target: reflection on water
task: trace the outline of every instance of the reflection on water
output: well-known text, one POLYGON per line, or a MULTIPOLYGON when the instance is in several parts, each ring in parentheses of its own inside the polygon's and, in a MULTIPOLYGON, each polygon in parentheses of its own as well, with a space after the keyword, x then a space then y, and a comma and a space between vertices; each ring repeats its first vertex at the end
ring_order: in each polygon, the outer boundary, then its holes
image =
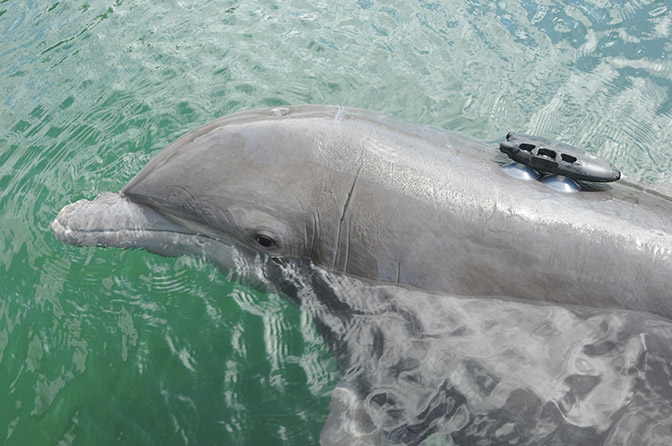
POLYGON ((558 306, 500 299, 464 298, 407 290, 397 287, 371 287, 345 277, 335 277, 316 270, 289 278, 291 282, 320 284, 300 287, 299 296, 303 308, 312 315, 336 358, 341 373, 339 384, 333 395, 328 419, 322 435, 323 444, 383 444, 418 444, 429 437, 459 444, 561 444, 584 445, 607 444, 668 444, 672 439, 672 414, 668 411, 672 390, 672 370, 668 367, 672 352, 672 321, 643 312, 558 306))
MULTIPOLYGON (((325 103, 359 106, 494 142, 512 129, 565 140, 607 158, 629 175, 671 185, 672 157, 670 37, 672 16, 665 1, 408 1, 290 2, 218 0, 206 3, 95 0, 84 3, 33 1, 0 3, 0 304, 0 444, 315 444, 327 416, 330 394, 339 377, 336 363, 316 329, 309 309, 300 310, 273 295, 260 295, 226 281, 213 269, 194 261, 161 259, 139 252, 66 247, 51 236, 48 224, 64 204, 120 188, 164 145, 186 131, 223 114, 276 104, 325 103)), ((638 435, 665 438, 663 387, 652 387, 667 354, 664 330, 641 315, 538 308, 510 329, 485 308, 509 311, 512 304, 479 301, 484 307, 456 310, 428 302, 450 321, 459 316, 472 331, 447 337, 452 352, 422 335, 427 329, 408 333, 422 347, 416 351, 390 333, 387 350, 419 355, 424 347, 455 364, 417 385, 429 394, 445 389, 437 401, 471 399, 470 415, 498 411, 513 424, 478 424, 485 437, 520 432, 514 408, 526 417, 549 413, 549 427, 635 444, 638 435), (612 339, 614 344, 583 341, 571 345, 559 323, 563 320, 588 337, 612 339), (544 316, 558 337, 544 336, 544 316), (598 399, 595 392, 610 383, 614 389, 598 399), (544 357, 546 366, 533 367, 525 361, 544 357), (488 400, 482 394, 490 381, 497 381, 488 400), (489 344, 488 336, 511 345, 489 344), (495 347, 507 349, 518 364, 495 347), (635 321, 645 327, 638 336, 635 321), (542 334, 530 334, 537 323, 542 334)), ((427 398, 385 403, 371 392, 372 407, 400 407, 398 415, 381 412, 392 425, 409 423, 427 398)), ((454 404, 455 412, 435 436, 460 428, 464 405, 454 404)), ((394 361, 383 356, 360 375, 387 379, 383 369, 394 361)), ((363 393, 355 370, 341 382, 359 398, 363 393)), ((408 371, 391 381, 407 396, 412 382, 408 371)), ((359 326, 351 326, 352 336, 367 336, 359 326)), ((368 388, 380 393, 382 383, 372 382, 368 388)), ((410 307, 408 313, 424 314, 421 308, 410 307)))

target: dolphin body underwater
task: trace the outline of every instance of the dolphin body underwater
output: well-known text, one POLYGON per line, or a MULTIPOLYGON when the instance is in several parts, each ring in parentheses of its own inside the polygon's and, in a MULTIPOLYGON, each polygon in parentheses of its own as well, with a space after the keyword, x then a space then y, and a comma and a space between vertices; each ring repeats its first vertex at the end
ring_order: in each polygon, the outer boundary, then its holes
POLYGON ((206 258, 234 279, 262 290, 277 291, 308 310, 337 359, 341 375, 321 437, 322 444, 417 444, 437 436, 459 444, 639 444, 672 439, 672 418, 665 414, 672 399, 672 379, 666 365, 672 357, 672 286, 672 194, 628 178, 605 186, 584 182, 580 193, 562 194, 537 181, 520 181, 505 172, 506 158, 493 146, 384 115, 357 109, 327 106, 291 106, 245 112, 223 117, 190 132, 164 148, 120 191, 66 205, 51 225, 57 237, 70 244, 143 249, 165 256, 193 255, 206 258), (521 365, 543 352, 571 350, 579 338, 582 365, 558 374, 561 365, 549 355, 544 365, 532 370, 521 365), (536 348, 513 347, 516 336, 536 348))

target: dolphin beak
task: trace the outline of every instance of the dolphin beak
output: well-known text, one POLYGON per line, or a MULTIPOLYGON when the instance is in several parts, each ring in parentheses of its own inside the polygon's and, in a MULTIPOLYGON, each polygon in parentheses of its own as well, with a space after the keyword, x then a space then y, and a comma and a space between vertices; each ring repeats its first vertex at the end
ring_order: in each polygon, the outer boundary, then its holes
POLYGON ((95 246, 128 248, 139 247, 152 250, 153 239, 162 239, 165 243, 168 234, 185 234, 185 228, 175 224, 148 207, 138 204, 119 194, 111 193, 105 193, 92 201, 86 200, 80 200, 64 207, 50 226, 58 239, 66 243, 78 246, 95 246))
POLYGON ((64 207, 50 225, 58 239, 71 245, 128 248, 140 248, 159 255, 170 257, 176 257, 187 255, 204 259, 213 263, 229 276, 229 280, 239 280, 262 291, 271 289, 263 276, 263 271, 255 265, 255 255, 247 259, 246 252, 240 249, 234 244, 200 233, 194 229, 178 224, 149 207, 135 202, 122 194, 114 193, 105 193, 91 201, 83 199, 64 207))
POLYGON ((140 248, 162 256, 177 257, 183 255, 202 257, 215 262, 225 268, 231 268, 234 264, 235 249, 231 245, 191 230, 170 220, 151 208, 133 201, 124 195, 116 193, 105 193, 91 201, 83 199, 65 206, 50 225, 58 239, 71 245, 128 248, 140 248))

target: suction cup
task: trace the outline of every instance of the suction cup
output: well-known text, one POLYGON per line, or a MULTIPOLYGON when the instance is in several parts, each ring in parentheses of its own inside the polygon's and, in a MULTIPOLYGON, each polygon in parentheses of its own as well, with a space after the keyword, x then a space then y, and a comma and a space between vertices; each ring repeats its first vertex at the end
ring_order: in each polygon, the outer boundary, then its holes
POLYGON ((540 174, 530 167, 520 163, 515 162, 511 162, 502 166, 505 172, 512 177, 526 181, 530 181, 539 179, 540 174))
POLYGON ((581 187, 573 180, 564 176, 558 175, 553 175, 542 178, 541 182, 551 189, 558 192, 567 193, 575 193, 581 190, 581 187))

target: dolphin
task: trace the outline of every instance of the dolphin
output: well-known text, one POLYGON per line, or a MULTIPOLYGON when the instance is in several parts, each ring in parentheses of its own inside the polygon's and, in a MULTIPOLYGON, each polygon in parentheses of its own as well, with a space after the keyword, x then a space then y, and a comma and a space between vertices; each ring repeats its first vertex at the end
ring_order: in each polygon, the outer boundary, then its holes
POLYGON ((506 173, 507 160, 495 146, 369 111, 331 106, 294 106, 251 111, 226 116, 188 133, 159 152, 119 193, 107 193, 65 206, 50 226, 59 239, 74 245, 145 249, 164 256, 198 255, 214 263, 232 279, 265 291, 277 291, 308 310, 337 360, 341 375, 321 437, 322 445, 420 444, 429 438, 450 439, 452 444, 623 444, 670 440, 666 410, 672 398, 672 377, 666 365, 672 357, 672 291, 666 286, 672 273, 672 194, 662 189, 626 178, 609 185, 584 184, 583 192, 563 194, 537 181, 521 181, 506 173))
MULTIPOLYGON (((139 247, 167 257, 186 254, 204 256, 230 274, 241 274, 241 265, 259 259, 269 262, 306 261, 326 270, 366 280, 462 296, 502 296, 559 303, 632 309, 672 317, 672 193, 628 178, 574 194, 562 194, 537 181, 524 182, 509 176, 502 167, 506 160, 494 146, 375 112, 334 106, 305 105, 249 111, 223 117, 190 132, 161 150, 119 193, 104 194, 92 201, 82 200, 64 207, 51 225, 56 236, 69 244, 120 247, 139 247)), ((263 277, 248 274, 246 280, 264 287, 263 277)))

